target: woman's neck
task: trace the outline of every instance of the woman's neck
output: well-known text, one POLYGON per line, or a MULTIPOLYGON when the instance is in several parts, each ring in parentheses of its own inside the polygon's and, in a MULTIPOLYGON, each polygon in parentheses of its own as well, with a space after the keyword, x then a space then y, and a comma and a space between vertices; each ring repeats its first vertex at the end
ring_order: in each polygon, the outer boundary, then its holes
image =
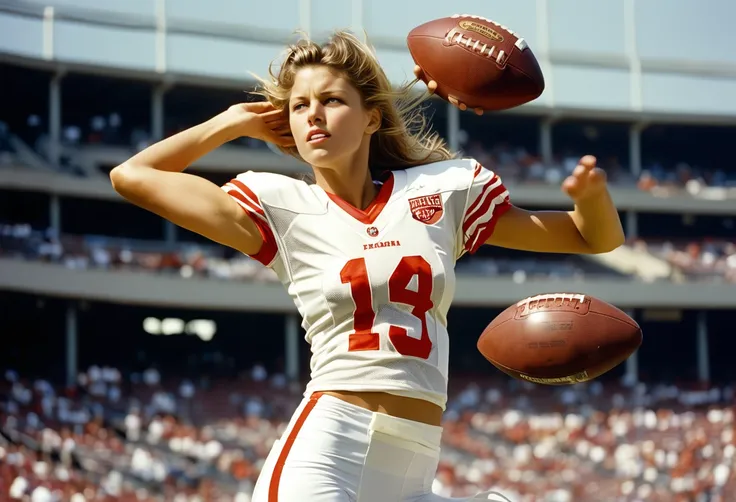
POLYGON ((343 170, 323 169, 314 169, 316 184, 327 192, 335 195, 344 201, 356 208, 362 210, 366 209, 375 198, 379 189, 373 182, 370 172, 367 168, 363 169, 347 169, 343 170))
POLYGON ((366 137, 356 152, 348 159, 338 165, 322 168, 313 166, 316 184, 329 193, 336 195, 345 202, 360 210, 366 209, 375 198, 379 189, 374 184, 369 168, 370 137, 366 137))

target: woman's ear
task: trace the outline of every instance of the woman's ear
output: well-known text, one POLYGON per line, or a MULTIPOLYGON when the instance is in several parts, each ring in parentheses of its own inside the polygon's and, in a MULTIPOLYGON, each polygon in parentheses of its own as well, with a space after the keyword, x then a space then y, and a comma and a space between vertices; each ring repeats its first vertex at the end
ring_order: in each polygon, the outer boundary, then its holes
POLYGON ((378 108, 374 108, 370 110, 370 119, 368 124, 366 128, 366 134, 373 134, 379 130, 381 126, 382 120, 382 116, 381 112, 378 108))

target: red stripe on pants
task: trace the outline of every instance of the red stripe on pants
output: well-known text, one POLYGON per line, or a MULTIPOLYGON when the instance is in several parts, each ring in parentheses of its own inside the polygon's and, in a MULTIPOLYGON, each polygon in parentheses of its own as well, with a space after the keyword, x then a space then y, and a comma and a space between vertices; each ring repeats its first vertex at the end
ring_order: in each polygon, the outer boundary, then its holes
POLYGON ((309 400, 297 418, 295 423, 283 445, 282 449, 276 462, 270 482, 269 489, 268 502, 278 502, 279 486, 285 463, 292 447, 300 430, 319 399, 324 394, 321 392, 316 392, 311 395, 309 400))

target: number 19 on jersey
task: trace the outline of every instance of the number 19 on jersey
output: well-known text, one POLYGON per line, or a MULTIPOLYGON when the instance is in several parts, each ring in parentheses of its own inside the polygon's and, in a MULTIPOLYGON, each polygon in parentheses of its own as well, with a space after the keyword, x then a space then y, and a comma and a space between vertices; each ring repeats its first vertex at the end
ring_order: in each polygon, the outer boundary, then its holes
MULTIPOLYGON (((391 275, 388 284, 388 297, 391 302, 412 306, 411 314, 421 321, 421 336, 417 338, 410 336, 405 328, 391 325, 389 329, 389 340, 399 353, 405 356, 427 359, 431 352, 432 346, 427 327, 426 315, 433 306, 432 298, 433 278, 430 264, 422 256, 406 256, 401 259, 391 275), (418 277, 416 291, 407 288, 414 276, 418 277)), ((349 338, 349 351, 380 350, 380 335, 373 331, 376 314, 374 308, 369 272, 364 258, 356 258, 347 262, 340 272, 341 283, 350 285, 351 295, 355 306, 353 332, 349 338)))

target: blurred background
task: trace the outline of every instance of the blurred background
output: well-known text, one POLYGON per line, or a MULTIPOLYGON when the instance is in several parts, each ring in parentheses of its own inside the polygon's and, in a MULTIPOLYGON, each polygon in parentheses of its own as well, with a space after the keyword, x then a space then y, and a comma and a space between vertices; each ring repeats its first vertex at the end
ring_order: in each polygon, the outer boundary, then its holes
MULTIPOLYGON (((258 263, 125 203, 109 186, 108 170, 149 144, 206 119, 243 99, 254 84, 248 70, 263 75, 298 27, 320 40, 337 28, 366 30, 390 78, 397 84, 413 76, 404 36, 417 24, 456 13, 478 14, 510 27, 526 39, 542 63, 548 87, 538 100, 517 110, 478 117, 433 99, 426 108, 435 128, 451 144, 502 175, 516 204, 530 209, 571 207, 558 188, 581 154, 595 154, 608 173, 628 238, 625 247, 600 256, 537 255, 487 247, 460 260, 457 298, 451 310, 451 392, 445 422, 444 451, 435 484, 437 493, 459 496, 496 486, 515 502, 736 501, 734 410, 736 298, 736 163, 736 62, 735 1, 691 0, 463 0, 454 5, 436 0, 280 0, 276 2, 213 0, 0 0, 0 415, 0 500, 247 502, 265 456, 300 399, 309 371, 309 352, 294 307, 273 274, 258 263), (513 381, 490 366, 474 348, 478 334, 495 315, 520 298, 554 290, 592 294, 625 309, 644 328, 644 346, 624 364, 592 383, 555 388, 513 381)), ((253 140, 238 140, 206 156, 189 170, 220 184, 249 169, 296 175, 306 168, 253 140)))

